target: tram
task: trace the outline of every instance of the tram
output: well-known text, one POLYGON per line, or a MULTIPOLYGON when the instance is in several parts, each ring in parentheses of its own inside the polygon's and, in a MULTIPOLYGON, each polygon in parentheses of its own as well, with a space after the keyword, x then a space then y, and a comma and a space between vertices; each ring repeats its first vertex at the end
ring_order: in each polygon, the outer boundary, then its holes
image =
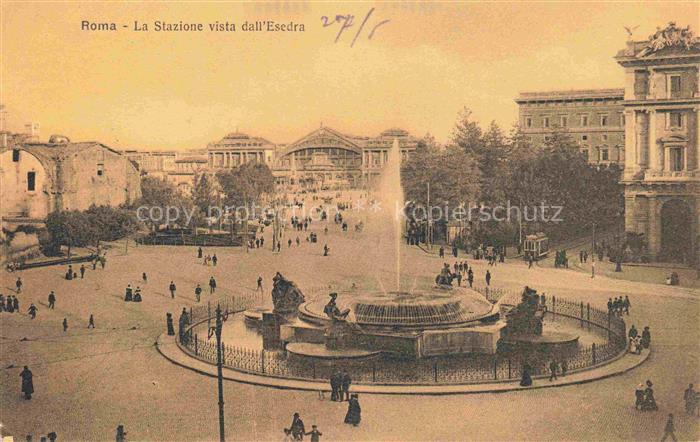
POLYGON ((547 256, 549 249, 549 239, 544 233, 540 232, 526 236, 523 245, 523 256, 525 260, 532 256, 534 260, 538 260, 547 256))

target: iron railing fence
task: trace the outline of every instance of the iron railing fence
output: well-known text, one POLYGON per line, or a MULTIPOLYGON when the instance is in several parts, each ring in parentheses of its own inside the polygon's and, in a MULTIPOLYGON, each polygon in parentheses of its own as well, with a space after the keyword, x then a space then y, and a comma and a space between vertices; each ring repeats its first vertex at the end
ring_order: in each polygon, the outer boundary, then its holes
MULTIPOLYGON (((524 366, 529 364, 531 376, 548 376, 551 358, 544 355, 540 357, 530 355, 527 361, 520 356, 473 354, 413 359, 399 359, 388 356, 382 356, 366 362, 335 365, 289 357, 285 351, 270 351, 241 347, 223 342, 223 363, 226 367, 249 373, 271 376, 310 380, 327 380, 336 370, 346 371, 355 383, 378 384, 459 384, 517 380, 521 378, 524 366)), ((575 352, 557 361, 564 364, 569 372, 587 369, 615 358, 626 350, 626 332, 624 320, 583 302, 553 296, 545 301, 547 309, 546 319, 556 321, 560 318, 579 323, 582 328, 596 328, 603 342, 579 346, 575 352)), ((196 358, 215 364, 217 360, 215 337, 209 333, 197 334, 197 326, 205 321, 213 322, 215 305, 209 304, 191 308, 192 325, 188 332, 188 339, 181 340, 180 345, 196 358)), ((264 296, 260 293, 249 293, 226 296, 220 299, 223 311, 231 315, 264 303, 264 296)), ((495 297, 514 296, 516 292, 498 291, 492 289, 488 291, 495 297)))

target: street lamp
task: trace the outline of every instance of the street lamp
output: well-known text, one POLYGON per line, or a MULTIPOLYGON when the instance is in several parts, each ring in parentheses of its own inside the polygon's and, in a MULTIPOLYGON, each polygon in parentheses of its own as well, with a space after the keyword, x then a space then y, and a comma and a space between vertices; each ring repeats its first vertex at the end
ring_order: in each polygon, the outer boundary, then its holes
POLYGON ((228 312, 225 312, 222 316, 222 312, 220 304, 217 304, 216 313, 216 319, 215 326, 209 328, 209 332, 208 336, 210 339, 213 332, 216 336, 217 350, 217 370, 218 392, 219 425, 220 442, 225 442, 224 408, 223 383, 223 373, 222 371, 223 365, 221 335, 222 329, 222 323, 228 318, 228 312))

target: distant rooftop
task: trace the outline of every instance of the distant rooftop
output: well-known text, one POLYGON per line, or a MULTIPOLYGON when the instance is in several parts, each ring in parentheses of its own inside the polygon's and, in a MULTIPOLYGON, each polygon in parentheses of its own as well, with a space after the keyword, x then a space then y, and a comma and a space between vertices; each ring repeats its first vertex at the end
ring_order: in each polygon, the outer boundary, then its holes
POLYGON ((607 88, 605 89, 592 89, 570 90, 543 91, 533 92, 521 92, 519 96, 515 101, 519 103, 530 101, 537 101, 541 100, 548 101, 597 99, 622 99, 624 96, 624 88, 607 88))

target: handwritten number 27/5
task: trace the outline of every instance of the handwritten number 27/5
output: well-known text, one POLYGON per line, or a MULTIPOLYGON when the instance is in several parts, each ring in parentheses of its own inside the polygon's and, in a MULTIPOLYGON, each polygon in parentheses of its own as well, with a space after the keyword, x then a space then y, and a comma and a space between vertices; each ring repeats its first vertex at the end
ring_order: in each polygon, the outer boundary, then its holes
MULTIPOLYGON (((332 21, 328 16, 322 16, 321 20, 324 28, 338 24, 341 25, 334 41, 336 44, 344 32, 353 26, 355 17, 354 15, 349 14, 347 15, 336 15, 332 21)), ((356 33, 349 47, 353 47, 356 41, 361 34, 364 28, 367 24, 374 11, 375 8, 371 8, 365 16, 356 33)), ((377 29, 388 22, 390 21, 388 20, 383 20, 374 25, 368 35, 368 39, 372 39, 377 29)))

